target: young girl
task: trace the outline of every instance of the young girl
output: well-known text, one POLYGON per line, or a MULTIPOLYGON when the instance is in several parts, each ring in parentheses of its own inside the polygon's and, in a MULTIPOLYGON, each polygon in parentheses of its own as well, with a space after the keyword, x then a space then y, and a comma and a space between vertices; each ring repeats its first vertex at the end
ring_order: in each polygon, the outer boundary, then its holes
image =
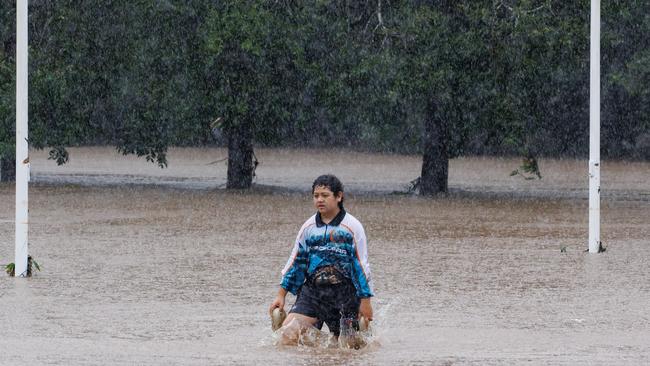
POLYGON ((332 175, 324 175, 317 178, 312 185, 313 202, 317 212, 304 223, 299 232, 291 255, 282 272, 281 287, 269 310, 271 314, 275 308, 283 309, 287 292, 297 295, 297 299, 288 316, 283 323, 283 343, 287 344, 296 343, 300 332, 311 325, 319 329, 326 323, 331 333, 338 337, 340 330, 340 319, 363 317, 370 321, 374 317, 370 299, 373 296, 368 259, 366 237, 363 227, 359 221, 343 209, 343 186, 339 179, 332 175))

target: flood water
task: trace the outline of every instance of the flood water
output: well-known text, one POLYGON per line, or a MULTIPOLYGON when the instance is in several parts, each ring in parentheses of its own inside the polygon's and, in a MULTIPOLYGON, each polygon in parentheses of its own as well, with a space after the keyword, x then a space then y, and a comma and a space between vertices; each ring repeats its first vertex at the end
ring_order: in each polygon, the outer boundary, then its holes
MULTIPOLYGON (((515 159, 462 158, 450 162, 450 196, 431 199, 391 193, 405 190, 408 182, 419 175, 420 157, 342 152, 323 154, 316 150, 260 150, 255 189, 250 192, 227 192, 223 189, 226 171, 224 149, 172 149, 169 168, 164 171, 143 160, 121 156, 106 148, 72 149, 70 164, 59 168, 42 152, 32 152, 32 182, 30 186, 30 252, 43 268, 30 280, 0 276, 0 364, 89 365, 637 365, 650 364, 650 163, 603 162, 602 239, 608 251, 601 254, 587 254, 588 215, 586 161, 539 161, 543 180, 529 181, 508 175, 520 163, 515 159), (346 208, 365 225, 375 286, 373 341, 361 350, 274 346, 267 310, 277 291, 281 273, 301 224, 313 211, 308 193, 312 179, 326 171, 338 174, 346 186, 346 208)), ((3 264, 14 260, 14 184, 0 184, 0 259, 3 264)))

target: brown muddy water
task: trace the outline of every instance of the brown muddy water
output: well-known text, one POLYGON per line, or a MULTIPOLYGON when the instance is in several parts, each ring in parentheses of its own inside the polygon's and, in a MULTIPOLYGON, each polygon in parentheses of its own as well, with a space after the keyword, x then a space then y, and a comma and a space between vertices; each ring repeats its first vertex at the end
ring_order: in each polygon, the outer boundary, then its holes
MULTIPOLYGON (((30 252, 43 267, 32 279, 0 278, 0 364, 50 365, 598 365, 650 365, 650 163, 603 163, 602 239, 608 251, 601 254, 587 254, 587 161, 541 161, 542 181, 527 181, 507 174, 519 164, 516 160, 465 158, 450 162, 450 196, 430 199, 394 194, 419 174, 419 157, 337 152, 322 154, 315 150, 259 150, 258 187, 250 192, 227 192, 221 188, 225 181, 224 149, 177 149, 170 152, 170 167, 165 170, 105 148, 72 149, 70 165, 58 167, 42 152, 32 152, 30 252), (326 172, 338 173, 347 187, 346 208, 365 224, 376 292, 374 334, 369 346, 360 350, 275 346, 267 309, 277 290, 281 272, 298 229, 312 211, 308 190, 314 176, 326 172)), ((13 262, 14 232, 14 185, 3 183, 0 187, 0 261, 13 262)))

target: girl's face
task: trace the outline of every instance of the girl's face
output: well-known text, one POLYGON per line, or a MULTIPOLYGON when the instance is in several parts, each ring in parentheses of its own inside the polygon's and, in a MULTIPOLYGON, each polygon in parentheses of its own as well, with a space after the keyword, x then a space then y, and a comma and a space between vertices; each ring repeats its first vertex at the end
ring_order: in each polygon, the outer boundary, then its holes
POLYGON ((322 186, 318 186, 314 188, 313 195, 313 202, 315 207, 322 216, 330 217, 335 215, 339 210, 338 203, 342 201, 343 194, 341 191, 337 196, 327 187, 322 186))

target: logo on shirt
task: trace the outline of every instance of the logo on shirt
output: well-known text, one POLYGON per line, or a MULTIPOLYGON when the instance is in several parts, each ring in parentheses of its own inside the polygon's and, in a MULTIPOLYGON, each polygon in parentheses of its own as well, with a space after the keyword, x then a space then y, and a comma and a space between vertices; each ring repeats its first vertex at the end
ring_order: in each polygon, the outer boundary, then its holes
POLYGON ((337 247, 329 246, 316 246, 312 248, 315 250, 321 251, 325 251, 334 252, 343 255, 347 255, 347 251, 345 249, 337 247))

